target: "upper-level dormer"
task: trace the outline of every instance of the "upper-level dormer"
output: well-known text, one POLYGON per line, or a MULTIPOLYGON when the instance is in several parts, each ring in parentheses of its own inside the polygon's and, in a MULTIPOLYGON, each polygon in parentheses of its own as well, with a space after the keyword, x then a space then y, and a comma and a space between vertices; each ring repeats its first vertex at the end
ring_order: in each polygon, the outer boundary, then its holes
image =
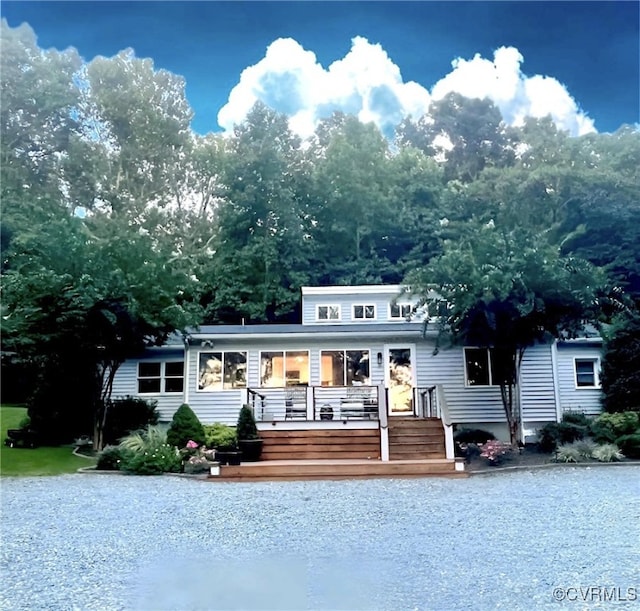
POLYGON ((417 299, 407 288, 400 285, 356 285, 347 286, 302 287, 302 323, 306 325, 313 324, 367 324, 414 321, 423 321, 420 311, 415 315, 414 310, 417 299))

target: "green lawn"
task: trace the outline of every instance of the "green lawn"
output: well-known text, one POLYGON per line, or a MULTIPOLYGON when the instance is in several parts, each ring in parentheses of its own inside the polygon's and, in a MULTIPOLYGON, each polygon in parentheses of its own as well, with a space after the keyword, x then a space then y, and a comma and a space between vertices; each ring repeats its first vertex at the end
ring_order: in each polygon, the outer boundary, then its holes
POLYGON ((94 461, 72 455, 73 446, 49 447, 39 447, 34 449, 12 448, 4 445, 7 428, 18 428, 19 423, 26 415, 26 408, 13 406, 0 406, 0 413, 0 470, 0 476, 33 476, 56 475, 76 472, 78 468, 92 466, 94 461))

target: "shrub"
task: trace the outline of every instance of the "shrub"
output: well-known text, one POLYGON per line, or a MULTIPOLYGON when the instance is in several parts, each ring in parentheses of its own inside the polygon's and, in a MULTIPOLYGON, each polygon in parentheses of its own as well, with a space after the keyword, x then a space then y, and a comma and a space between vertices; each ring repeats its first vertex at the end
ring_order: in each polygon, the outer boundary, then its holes
POLYGON ((236 432, 236 436, 238 440, 248 440, 259 439, 258 431, 253 411, 250 406, 245 404, 241 407, 237 421, 236 432))
POLYGON ((148 451, 140 452, 125 452, 121 461, 121 470, 131 474, 144 475, 153 475, 170 472, 177 472, 180 467, 180 458, 176 452, 175 448, 166 443, 165 445, 148 451))
POLYGON ((549 453, 554 451, 558 445, 560 437, 559 428, 559 424, 555 422, 549 422, 542 427, 538 432, 538 444, 540 451, 549 453))
POLYGON ((146 428, 149 425, 154 425, 158 423, 159 415, 156 409, 157 401, 147 401, 139 398, 129 397, 112 400, 108 407, 106 423, 104 433, 105 444, 115 444, 119 440, 133 431, 146 428))
POLYGON ((21 419, 18 425, 18 428, 21 429, 25 430, 30 428, 31 426, 31 419, 29 416, 25 416, 25 417, 21 419))
POLYGON ((588 427, 591 422, 591 419, 581 412, 574 411, 568 410, 563 413, 561 421, 568 424, 572 424, 584 427, 588 427))
POLYGON ((454 434, 454 440, 459 443, 466 444, 472 443, 473 444, 483 444, 490 440, 495 439, 495 436, 490 432, 480 429, 475 429, 459 428, 454 434))
POLYGON ((121 470, 130 473, 144 475, 178 471, 180 467, 180 456, 176 448, 167 442, 167 428, 159 425, 154 426, 150 425, 146 430, 137 431, 124 438, 118 447, 122 451, 120 466, 121 470))
POLYGON ((558 447, 557 452, 556 459, 558 462, 575 463, 581 462, 584 458, 579 448, 574 444, 566 444, 558 447))
POLYGON ((204 425, 206 444, 206 446, 211 448, 222 449, 237 448, 237 440, 236 431, 233 427, 220 423, 214 423, 213 425, 204 425))
POLYGON ((635 434, 623 435, 616 440, 616 444, 624 455, 625 457, 633 459, 640 459, 640 433, 633 433, 635 434))
POLYGON ((596 447, 593 453, 593 457, 602 462, 621 461, 624 457, 617 445, 613 444, 604 444, 596 447))
POLYGON ((620 413, 604 413, 598 416, 592 423, 590 429, 591 434, 596 442, 601 443, 612 443, 619 437, 623 435, 632 434, 640 430, 640 420, 637 412, 622 412, 620 413))
POLYGON ((96 467, 97 470, 119 470, 124 450, 117 446, 106 446, 98 455, 96 467))
POLYGON ((173 446, 180 448, 185 447, 190 439, 200 445, 205 444, 205 435, 203 427, 199 420, 191 408, 186 404, 182 404, 175 413, 172 420, 167 436, 167 443, 173 446))

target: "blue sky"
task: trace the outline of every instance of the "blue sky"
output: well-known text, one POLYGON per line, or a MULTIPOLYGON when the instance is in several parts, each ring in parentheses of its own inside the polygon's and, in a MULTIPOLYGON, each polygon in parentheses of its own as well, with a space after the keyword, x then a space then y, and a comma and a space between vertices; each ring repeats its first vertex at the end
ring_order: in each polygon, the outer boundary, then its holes
POLYGON ((26 20, 34 30, 42 48, 74 46, 88 62, 97 55, 109 56, 131 46, 139 57, 151 57, 156 65, 186 77, 187 96, 196 113, 192 127, 200 133, 221 130, 240 120, 256 99, 262 99, 293 115, 292 124, 300 133, 307 133, 329 110, 349 110, 385 128, 403 113, 421 114, 432 100, 454 90, 469 95, 489 95, 513 123, 528 114, 555 112, 556 123, 574 133, 615 130, 620 124, 639 122, 639 2, 287 2, 19 2, 3 0, 1 12, 13 28, 26 20))

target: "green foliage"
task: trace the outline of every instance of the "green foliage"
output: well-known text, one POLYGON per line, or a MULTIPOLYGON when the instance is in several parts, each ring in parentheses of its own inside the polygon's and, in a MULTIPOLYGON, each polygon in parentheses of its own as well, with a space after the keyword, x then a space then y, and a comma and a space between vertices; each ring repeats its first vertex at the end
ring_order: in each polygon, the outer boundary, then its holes
POLYGON ((495 437, 491 432, 480 429, 475 429, 459 428, 454 434, 454 440, 459 443, 464 443, 483 444, 490 440, 495 439, 495 437))
POLYGON ((562 445, 557 448, 557 453, 556 458, 557 462, 574 463, 582 462, 585 458, 582 451, 574 444, 569 444, 565 445, 562 445))
POLYGON ((190 440, 195 442, 199 445, 205 444, 205 433, 203 427, 198 418, 189 405, 183 403, 174 414, 167 436, 167 443, 178 448, 184 448, 190 440))
POLYGON ((618 446, 614 444, 603 444, 597 446, 593 452, 593 457, 602 462, 608 462, 619 461, 625 458, 624 457, 618 446))
MULTIPOLYGON (((638 364, 640 360, 640 312, 635 312, 620 317, 607 335, 605 343, 601 374, 601 380, 603 392, 603 407, 608 412, 621 412, 629 410, 640 411, 640 368, 638 364)), ((640 285, 638 291, 640 296, 640 285)))
POLYGON ((180 456, 176 448, 168 442, 168 433, 166 427, 149 425, 147 429, 135 432, 124 438, 118 447, 121 453, 120 460, 120 470, 133 474, 144 475, 150 475, 178 471, 180 467, 180 456))
POLYGON ((245 404, 241 408, 238 417, 236 429, 236 435, 238 440, 246 440, 259 439, 259 436, 255 418, 251 406, 245 404))
POLYGON ((623 435, 617 438, 615 443, 620 449, 624 456, 630 459, 640 459, 640 432, 636 433, 623 435))
POLYGON ((206 442, 206 446, 211 448, 222 449, 237 449, 237 437, 235 428, 221 423, 215 423, 211 425, 204 425, 205 436, 206 442))
POLYGON ((96 469, 99 470, 113 470, 115 471, 120 470, 123 455, 126 451, 118 446, 107 445, 98 455, 96 469))
POLYGON ((589 433, 589 420, 586 419, 587 424, 576 424, 574 421, 584 422, 582 415, 578 416, 571 412, 565 412, 565 414, 569 414, 566 421, 563 414, 563 421, 559 423, 551 422, 544 425, 538 432, 538 443, 539 449, 543 452, 553 452, 559 444, 570 444, 576 441, 581 440, 589 433))
POLYGON ((123 398, 112 400, 109 405, 104 433, 104 441, 108 444, 118 443, 121 438, 134 431, 145 428, 149 425, 154 425, 158 423, 159 415, 156 409, 157 401, 148 401, 143 399, 132 397, 123 398))
POLYGON ((604 413, 595 418, 590 426, 590 432, 595 441, 599 443, 613 443, 619 436, 635 433, 640 430, 640 419, 637 412, 623 412, 621 413, 604 413))
POLYGON ((583 427, 587 427, 591 424, 591 419, 585 414, 581 412, 571 411, 564 411, 562 417, 562 422, 564 423, 577 425, 583 427))
POLYGON ((589 439, 582 439, 584 440, 577 441, 572 444, 577 450, 582 458, 587 459, 592 458, 594 451, 598 447, 596 443, 589 439))

